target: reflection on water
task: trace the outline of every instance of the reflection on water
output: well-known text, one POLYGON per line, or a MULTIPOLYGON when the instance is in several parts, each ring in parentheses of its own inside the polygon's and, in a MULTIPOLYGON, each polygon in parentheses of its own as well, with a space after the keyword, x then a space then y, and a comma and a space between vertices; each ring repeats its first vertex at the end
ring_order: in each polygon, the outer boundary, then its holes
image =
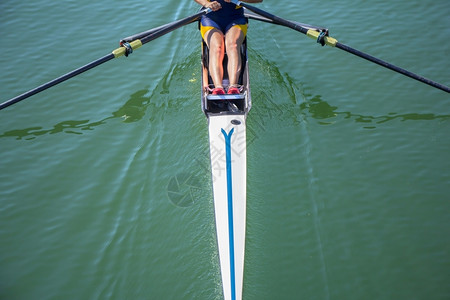
POLYGON ((150 97, 145 95, 149 92, 146 90, 140 90, 131 95, 129 100, 118 110, 112 113, 113 116, 117 118, 123 118, 123 122, 128 123, 135 122, 140 120, 144 117, 146 108, 150 101, 150 97))
MULTIPOLYGON (((265 81, 264 86, 268 85, 276 88, 270 91, 263 88, 252 90, 255 106, 260 107, 259 114, 254 116, 255 122, 259 126, 263 127, 267 121, 273 118, 290 119, 297 123, 299 122, 299 117, 317 120, 320 125, 330 125, 339 120, 345 119, 364 124, 362 128, 375 129, 376 125, 399 119, 403 121, 422 121, 445 120, 450 119, 450 115, 437 115, 429 113, 409 113, 405 114, 389 113, 388 115, 376 116, 357 114, 350 112, 340 111, 337 106, 333 106, 322 99, 320 95, 312 95, 305 92, 305 84, 299 84, 287 74, 281 74, 277 66, 254 51, 250 50, 253 74, 252 79, 259 86, 265 81), (279 98, 290 99, 289 103, 278 103, 279 98), (270 82, 266 82, 269 77, 270 82)), ((172 109, 174 105, 163 106, 161 97, 167 94, 172 80, 178 80, 192 77, 192 70, 198 67, 198 54, 194 53, 176 65, 163 76, 159 85, 149 95, 149 91, 145 89, 134 92, 123 106, 106 118, 97 121, 83 120, 70 120, 61 122, 48 129, 38 126, 7 131, 0 135, 0 139, 14 137, 18 139, 30 140, 43 135, 60 133, 73 134, 82 134, 86 131, 94 130, 98 126, 106 124, 109 119, 121 118, 123 123, 130 123, 139 121, 144 118, 149 106, 153 106, 155 114, 157 110, 172 109), (155 97, 155 103, 150 102, 155 97), (160 103, 163 107, 155 104, 160 103)))
POLYGON ((314 96, 301 104, 301 109, 314 119, 319 120, 319 124, 328 125, 333 124, 335 119, 339 116, 345 119, 351 119, 358 123, 370 124, 373 126, 363 126, 364 128, 369 129, 376 128, 375 124, 380 124, 399 119, 402 121, 421 121, 444 120, 450 119, 450 115, 439 115, 428 113, 409 113, 405 114, 391 113, 387 115, 375 116, 356 114, 349 112, 338 111, 338 107, 329 105, 328 103, 322 100, 320 96, 314 96))
POLYGON ((80 120, 70 120, 61 122, 53 126, 53 128, 45 129, 39 126, 22 129, 19 129, 8 131, 0 135, 0 138, 11 137, 15 137, 20 140, 23 139, 30 140, 43 135, 50 134, 64 133, 71 134, 83 134, 84 131, 94 130, 98 126, 106 124, 109 119, 122 118, 124 123, 129 123, 139 121, 144 117, 146 109, 152 96, 145 96, 148 92, 148 90, 141 90, 132 94, 127 102, 110 116, 98 121, 80 120))
POLYGON ((72 120, 64 121, 57 124, 52 128, 48 129, 44 129, 43 127, 32 127, 23 129, 19 129, 8 131, 0 135, 0 138, 9 137, 15 137, 20 140, 21 139, 31 140, 39 136, 42 136, 48 134, 64 133, 75 134, 82 134, 82 131, 89 130, 93 130, 93 128, 106 123, 105 122, 108 118, 102 119, 104 120, 93 122, 89 122, 89 120, 82 120, 78 121, 72 120))
POLYGON ((256 85, 260 85, 262 81, 266 87, 270 85, 271 89, 262 88, 258 90, 254 88, 252 91, 254 107, 258 112, 252 115, 252 125, 262 129, 267 124, 268 120, 275 119, 283 120, 284 124, 287 120, 293 121, 295 125, 305 120, 316 120, 318 124, 325 125, 331 125, 343 120, 346 122, 350 120, 358 124, 362 124, 362 127, 366 129, 374 129, 377 125, 396 120, 407 121, 421 121, 450 120, 450 115, 438 115, 431 113, 407 113, 402 114, 393 112, 386 115, 381 115, 377 116, 353 113, 348 111, 340 110, 338 106, 331 105, 326 101, 322 99, 321 95, 316 95, 308 93, 309 88, 307 83, 299 83, 288 74, 282 74, 274 62, 251 50, 250 52, 253 59, 251 65, 252 75, 252 79, 256 79, 256 85))
MULTIPOLYGON (((0 134, 0 138, 9 138, 14 137, 19 140, 23 139, 27 140, 31 140, 43 135, 60 133, 73 134, 82 134, 87 130, 92 130, 98 126, 106 124, 108 120, 121 118, 123 123, 132 123, 142 120, 146 114, 151 113, 148 117, 152 123, 157 117, 161 117, 164 110, 175 109, 179 109, 188 102, 186 98, 186 90, 185 81, 194 82, 198 80, 192 80, 193 70, 200 69, 200 65, 197 52, 193 52, 190 56, 186 57, 178 63, 175 63, 171 69, 166 72, 161 78, 160 82, 153 91, 146 89, 139 90, 130 95, 129 99, 123 106, 106 118, 97 121, 83 120, 70 120, 61 122, 55 125, 51 128, 46 129, 41 126, 35 126, 27 128, 10 130, 0 134), (178 83, 180 87, 170 88, 172 82, 178 83), (178 96, 168 96, 170 89, 176 90, 173 94, 178 96)), ((199 90, 196 88, 195 93, 199 90)), ((188 94, 192 92, 188 90, 188 94)))

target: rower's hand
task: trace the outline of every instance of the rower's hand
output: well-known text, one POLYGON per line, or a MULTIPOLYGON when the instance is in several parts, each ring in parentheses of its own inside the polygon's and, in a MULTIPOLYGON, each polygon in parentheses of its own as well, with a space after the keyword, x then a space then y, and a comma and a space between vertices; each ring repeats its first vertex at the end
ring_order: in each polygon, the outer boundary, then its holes
POLYGON ((205 7, 208 8, 212 9, 210 10, 216 11, 222 8, 220 3, 216 1, 211 1, 213 2, 209 2, 205 7))

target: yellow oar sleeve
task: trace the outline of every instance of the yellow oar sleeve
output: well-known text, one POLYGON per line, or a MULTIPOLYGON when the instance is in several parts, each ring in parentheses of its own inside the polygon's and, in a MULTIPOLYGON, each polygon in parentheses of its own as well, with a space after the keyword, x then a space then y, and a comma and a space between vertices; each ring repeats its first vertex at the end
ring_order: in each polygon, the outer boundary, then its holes
MULTIPOLYGON (((324 37, 325 44, 329 45, 330 46, 335 47, 338 41, 335 39, 331 37, 327 36, 324 37)), ((315 30, 311 29, 307 31, 307 36, 316 40, 318 39, 320 32, 319 32, 315 30)))
MULTIPOLYGON (((117 58, 121 56, 125 55, 125 54, 127 50, 125 47, 121 47, 116 49, 111 53, 113 54, 115 58, 117 58)), ((130 43, 129 43, 132 49, 135 50, 139 48, 143 45, 141 41, 139 39, 134 41, 130 43)))

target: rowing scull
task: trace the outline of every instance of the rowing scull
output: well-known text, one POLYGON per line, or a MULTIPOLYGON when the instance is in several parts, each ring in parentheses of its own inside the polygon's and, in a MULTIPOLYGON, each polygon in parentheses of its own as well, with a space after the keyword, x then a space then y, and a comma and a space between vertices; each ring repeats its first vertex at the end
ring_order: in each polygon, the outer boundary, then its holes
MULTIPOLYGON (((246 154, 246 118, 251 106, 246 40, 241 47, 242 65, 240 78, 241 90, 241 95, 212 95, 208 92, 211 81, 208 70, 208 50, 206 44, 202 41, 202 108, 208 119, 212 181, 217 239, 223 290, 224 300, 233 300, 242 299, 244 262, 246 222, 246 177, 247 173, 246 154)), ((226 89, 229 84, 225 66, 223 85, 226 89)), ((223 63, 226 67, 226 57, 223 63)))

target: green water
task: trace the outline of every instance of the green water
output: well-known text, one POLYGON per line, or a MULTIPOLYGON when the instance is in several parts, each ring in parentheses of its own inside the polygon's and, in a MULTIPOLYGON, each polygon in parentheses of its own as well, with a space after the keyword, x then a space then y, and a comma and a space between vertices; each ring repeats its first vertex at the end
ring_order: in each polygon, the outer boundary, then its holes
MULTIPOLYGON (((248 118, 248 204, 244 299, 448 299, 450 295, 450 225, 450 97, 445 93, 367 62, 337 49, 318 46, 314 41, 294 31, 253 21, 249 30, 249 51, 253 106, 248 118)), ((209 168, 207 122, 200 108, 200 44, 196 25, 191 25, 145 45, 129 57, 117 59, 0 112, 0 299, 222 299, 209 168)), ((124 2, 2 0, 0 4, 0 39, 3 49, 0 64, 1 102, 111 52, 122 38, 195 13, 197 6, 192 0, 124 2)), ((344 43, 450 86, 450 18, 450 4, 447 0, 344 2, 266 1, 260 7, 284 18, 329 27, 332 36, 344 43)))

